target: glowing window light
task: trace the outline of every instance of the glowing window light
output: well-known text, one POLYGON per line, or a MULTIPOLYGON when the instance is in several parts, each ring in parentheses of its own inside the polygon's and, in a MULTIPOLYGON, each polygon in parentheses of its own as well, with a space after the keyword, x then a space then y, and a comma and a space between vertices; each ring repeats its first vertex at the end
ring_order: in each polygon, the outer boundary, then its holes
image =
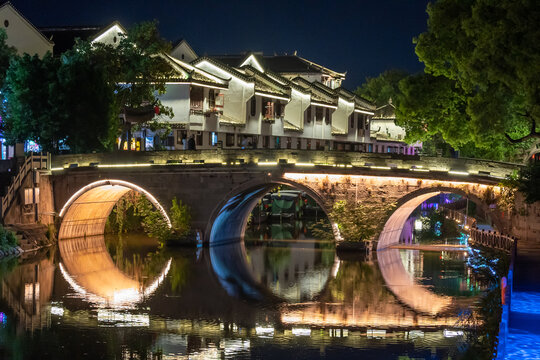
POLYGON ((414 225, 415 230, 421 230, 423 229, 423 225, 422 220, 418 219, 416 219, 414 225))
POLYGON ((62 208, 59 215, 61 217, 63 217, 68 208, 85 192, 94 188, 105 185, 116 185, 123 186, 144 194, 147 198, 160 212, 165 219, 169 228, 173 227, 172 226, 171 220, 164 209, 154 196, 143 188, 129 182, 121 180, 112 179, 110 180, 102 180, 94 182, 85 186, 72 195, 62 208))
POLYGON ((295 336, 310 336, 311 334, 311 329, 309 328, 294 328, 293 326, 292 330, 292 334, 295 336))
POLYGON ((459 336, 463 336, 464 334, 464 332, 460 330, 450 330, 446 329, 443 331, 444 337, 446 337, 447 338, 459 336))

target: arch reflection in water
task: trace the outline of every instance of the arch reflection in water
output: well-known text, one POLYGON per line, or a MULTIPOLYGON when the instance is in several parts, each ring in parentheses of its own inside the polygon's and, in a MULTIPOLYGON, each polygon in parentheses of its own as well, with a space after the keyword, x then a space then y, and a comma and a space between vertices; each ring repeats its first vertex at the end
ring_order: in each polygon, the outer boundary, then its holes
POLYGON ((103 235, 96 236, 58 240, 62 261, 59 266, 62 274, 65 279, 78 294, 89 301, 99 304, 113 306, 128 306, 142 301, 155 292, 170 270, 172 259, 168 260, 158 276, 146 286, 142 283, 131 278, 118 269, 114 263, 107 249, 103 235))
POLYGON ((438 191, 419 195, 407 201, 394 211, 386 223, 379 237, 377 248, 377 258, 380 269, 387 286, 394 293, 398 299, 418 312, 435 315, 447 310, 454 306, 465 306, 467 302, 460 301, 448 296, 438 295, 430 291, 424 286, 419 284, 411 273, 406 269, 399 249, 390 248, 398 244, 405 225, 410 216, 417 207, 427 200, 442 193, 438 191))
MULTIPOLYGON (((248 257, 244 241, 244 237, 248 218, 257 203, 268 191, 272 184, 267 184, 258 188, 250 189, 231 197, 220 210, 214 221, 210 236, 210 256, 213 269, 219 281, 229 295, 257 300, 294 301, 305 300, 323 289, 329 277, 336 274, 339 263, 334 253, 333 260, 328 268, 316 272, 316 278, 317 285, 309 284, 315 281, 313 273, 307 273, 303 281, 290 284, 286 283, 289 288, 284 291, 273 291, 267 287, 269 281, 262 281, 263 277, 254 262, 264 262, 262 255, 257 253, 261 248, 250 254, 251 262, 247 261, 248 257), (296 296, 302 292, 299 287, 300 283, 310 288, 302 293, 310 295, 296 296), (317 287, 317 291, 312 290, 317 287)), ((302 258, 302 271, 306 262, 305 256, 299 255, 304 251, 316 251, 316 249, 309 249, 300 247, 296 249, 289 249, 281 246, 281 250, 296 253, 288 259, 294 261, 302 258)), ((292 269, 287 272, 287 280, 294 277, 300 265, 291 263, 292 269)))

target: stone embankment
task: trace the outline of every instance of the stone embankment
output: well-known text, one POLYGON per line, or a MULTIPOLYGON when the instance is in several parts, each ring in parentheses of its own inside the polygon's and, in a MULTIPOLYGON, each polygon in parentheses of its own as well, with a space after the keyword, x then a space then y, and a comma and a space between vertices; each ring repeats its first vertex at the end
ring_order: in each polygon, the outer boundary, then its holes
POLYGON ((8 248, 0 251, 0 259, 9 256, 20 256, 24 254, 31 253, 44 247, 50 245, 50 240, 47 238, 46 233, 47 229, 45 225, 39 224, 13 224, 5 226, 5 229, 14 232, 19 245, 14 247, 8 248))

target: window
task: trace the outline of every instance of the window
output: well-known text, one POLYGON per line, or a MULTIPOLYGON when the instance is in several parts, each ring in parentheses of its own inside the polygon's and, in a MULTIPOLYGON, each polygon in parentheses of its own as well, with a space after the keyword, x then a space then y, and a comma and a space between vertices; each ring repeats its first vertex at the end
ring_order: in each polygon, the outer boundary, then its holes
POLYGON ((181 59, 184 60, 185 59, 185 55, 183 54, 181 54, 181 59))
POLYGON ((275 106, 274 102, 268 99, 264 98, 263 97, 263 101, 264 119, 269 120, 274 120, 275 116, 275 106))
POLYGON ((367 130, 369 129, 368 117, 367 115, 363 115, 363 119, 364 129, 367 130))
POLYGON ((216 106, 215 98, 215 94, 214 89, 209 89, 208 102, 208 103, 210 110, 214 110, 216 106))
POLYGON ((190 96, 190 109, 193 110, 202 110, 203 106, 203 100, 204 96, 203 89, 202 87, 191 87, 190 96))
POLYGON ((302 147, 302 142, 301 138, 297 138, 297 145, 296 149, 301 149, 302 147))
POLYGON ((305 115, 306 123, 311 123, 311 117, 312 119, 311 110, 311 106, 308 106, 305 112, 305 115))
POLYGON ((350 116, 350 125, 351 129, 354 128, 355 120, 355 116, 354 111, 350 116))
POLYGON ((183 144, 182 139, 187 139, 187 131, 185 130, 177 130, 177 139, 176 143, 179 144, 183 144))
POLYGON ((215 146, 216 145, 218 141, 218 137, 216 132, 209 132, 209 143, 211 146, 215 146))
POLYGON ((27 188, 25 189, 24 190, 24 204, 27 205, 32 204, 34 203, 33 188, 27 188))
POLYGON ((263 148, 268 148, 269 146, 270 140, 270 136, 267 135, 263 137, 263 148))
POLYGON ((282 118, 284 115, 284 110, 285 106, 278 101, 278 102, 275 103, 275 113, 277 118, 282 118))
POLYGON ((308 139, 307 141, 307 145, 306 147, 309 151, 311 148, 311 140, 308 139))
POLYGON ((279 136, 276 136, 275 139, 275 149, 280 149, 281 147, 281 140, 279 136))
POLYGON ((226 145, 227 147, 231 147, 234 146, 234 142, 235 134, 233 133, 227 133, 226 136, 226 145))
POLYGON ((323 108, 321 107, 316 107, 315 114, 315 118, 317 122, 322 122, 323 118, 323 108))
POLYGON ((331 122, 331 115, 330 108, 327 108, 326 111, 325 121, 326 125, 329 125, 331 122))
POLYGON ((254 95, 251 99, 250 104, 250 114, 253 118, 256 114, 256 98, 254 95))
POLYGON ((198 146, 202 146, 203 144, 203 132, 201 131, 197 131, 195 137, 197 147, 198 146))
POLYGON ((291 149, 292 147, 292 139, 293 138, 289 137, 287 139, 287 149, 291 149))

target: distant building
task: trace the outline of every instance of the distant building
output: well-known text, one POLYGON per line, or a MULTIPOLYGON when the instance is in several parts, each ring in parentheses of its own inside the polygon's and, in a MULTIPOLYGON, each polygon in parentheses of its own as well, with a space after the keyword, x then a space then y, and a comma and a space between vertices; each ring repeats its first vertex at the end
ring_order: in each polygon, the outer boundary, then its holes
POLYGON ((374 115, 371 119, 370 126, 370 132, 375 150, 375 152, 404 154, 409 155, 419 154, 417 153, 422 147, 422 143, 418 142, 410 145, 404 141, 406 134, 405 129, 397 125, 396 122, 395 107, 391 102, 376 109, 374 115))
POLYGON ((19 55, 25 54, 43 56, 48 52, 52 52, 54 43, 51 41, 38 29, 29 21, 9 2, 6 2, 0 6, 0 26, 6 31, 7 37, 7 44, 16 48, 19 55))

